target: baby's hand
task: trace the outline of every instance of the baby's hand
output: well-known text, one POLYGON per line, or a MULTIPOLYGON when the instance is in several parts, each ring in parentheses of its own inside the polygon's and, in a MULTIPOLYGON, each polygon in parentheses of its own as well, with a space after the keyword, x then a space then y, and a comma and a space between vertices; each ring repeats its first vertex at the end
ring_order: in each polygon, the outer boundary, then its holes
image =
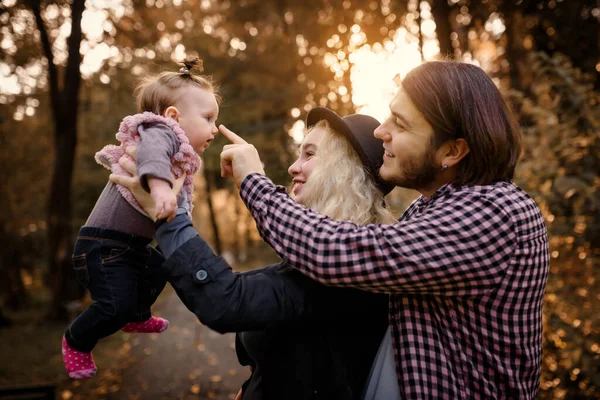
POLYGON ((171 188, 169 183, 161 179, 156 179, 150 178, 148 182, 150 189, 150 194, 155 204, 155 215, 150 217, 157 219, 167 218, 167 220, 171 220, 176 216, 177 208, 177 198, 171 188))

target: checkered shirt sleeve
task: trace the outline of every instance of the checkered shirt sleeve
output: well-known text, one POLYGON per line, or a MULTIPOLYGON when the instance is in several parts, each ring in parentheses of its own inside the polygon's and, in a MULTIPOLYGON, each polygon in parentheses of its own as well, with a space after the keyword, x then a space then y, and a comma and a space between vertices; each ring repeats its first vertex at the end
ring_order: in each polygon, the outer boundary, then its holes
MULTIPOLYGON (((376 225, 358 226, 351 223, 335 221, 299 205, 286 194, 284 188, 274 186, 266 177, 257 174, 245 179, 241 189, 242 197, 251 211, 262 236, 288 264, 314 279, 330 285, 351 286, 387 293, 422 293, 450 295, 473 295, 485 293, 502 279, 516 244, 516 236, 512 221, 504 210, 483 196, 453 196, 436 202, 417 218, 409 208, 402 220, 392 225, 376 225)), ((412 204, 411 209, 417 209, 422 204, 412 204)))

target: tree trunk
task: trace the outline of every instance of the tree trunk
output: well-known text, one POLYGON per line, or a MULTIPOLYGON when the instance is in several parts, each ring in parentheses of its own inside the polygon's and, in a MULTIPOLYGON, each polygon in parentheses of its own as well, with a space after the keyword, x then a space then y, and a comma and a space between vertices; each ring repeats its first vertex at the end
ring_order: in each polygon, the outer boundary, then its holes
POLYGON ((69 317, 65 306, 68 301, 75 300, 81 297, 81 292, 76 284, 75 276, 71 264, 71 257, 73 245, 71 227, 71 181, 73 169, 76 140, 76 131, 74 127, 63 129, 60 124, 55 148, 56 152, 49 204, 48 232, 50 285, 52 293, 52 300, 49 312, 51 320, 65 320, 69 317))
POLYGON ((214 236, 215 250, 217 254, 222 254, 222 248, 220 238, 219 230, 214 209, 212 198, 212 194, 214 186, 214 182, 212 180, 212 176, 208 173, 206 168, 203 168, 203 174, 205 179, 206 185, 206 197, 209 210, 211 225, 213 232, 214 236))
POLYGON ((55 158, 48 207, 48 258, 50 285, 52 297, 49 313, 50 318, 56 320, 64 320, 68 318, 66 302, 81 297, 81 291, 75 281, 70 259, 72 249, 71 226, 71 188, 75 151, 77 143, 77 129, 79 94, 81 78, 80 72, 81 56, 79 49, 82 38, 81 20, 85 5, 85 0, 73 0, 71 7, 71 33, 67 41, 68 53, 67 64, 64 74, 64 87, 60 91, 57 70, 53 60, 52 47, 41 14, 41 5, 39 0, 30 0, 29 3, 35 17, 44 54, 48 60, 49 83, 49 92, 54 123, 54 140, 55 158))
MULTIPOLYGON (((600 54, 600 26, 597 25, 595 28, 596 33, 594 42, 596 47, 596 51, 594 51, 598 54, 600 54)), ((596 67, 596 77, 594 87, 596 90, 600 90, 600 69, 596 67)))
POLYGON ((422 26, 421 7, 421 3, 419 0, 417 10, 418 13, 417 16, 415 23, 417 24, 418 28, 419 52, 421 56, 421 62, 425 61, 425 59, 423 51, 424 39, 422 31, 422 26))
POLYGON ((14 259, 8 260, 11 264, 5 265, 7 269, 4 279, 6 282, 2 285, 7 287, 7 296, 4 301, 4 305, 13 310, 20 310, 28 301, 29 297, 26 291, 21 277, 20 262, 18 257, 14 259))
POLYGON ((240 211, 240 201, 239 201, 236 193, 234 192, 233 200, 234 204, 234 212, 232 224, 232 233, 231 231, 233 245, 232 247, 236 260, 240 261, 241 256, 242 252, 242 247, 241 238, 239 233, 241 216, 240 211))
POLYGON ((12 324, 10 320, 5 316, 1 308, 0 309, 0 328, 10 327, 12 324))
POLYGON ((434 0, 432 6, 432 13, 434 21, 436 25, 436 32, 439 44, 440 52, 441 56, 444 58, 452 57, 454 53, 450 36, 452 31, 450 22, 451 6, 449 5, 447 0, 434 0))
POLYGON ((519 11, 508 6, 503 15, 505 23, 507 40, 506 53, 506 58, 509 63, 509 72, 510 84, 513 89, 522 90, 527 86, 523 84, 523 79, 521 71, 522 66, 522 62, 525 62, 525 53, 522 44, 522 39, 518 29, 522 29, 522 27, 516 24, 522 24, 522 16, 519 11))
MULTIPOLYGON (((20 271, 22 254, 27 251, 21 243, 23 239, 19 234, 15 222, 21 219, 14 209, 13 203, 7 194, 0 195, 0 196, 0 209, 2 212, 0 215, 0 242, 3 246, 0 250, 0 273, 4 279, 0 279, 0 291, 4 306, 16 310, 26 303, 27 299, 27 293, 23 284, 20 271)), ((8 187, 9 183, 7 177, 9 176, 11 165, 6 153, 0 153, 0 175, 2 180, 0 183, 3 187, 8 187)), ((0 135, 0 148, 5 151, 9 151, 9 142, 7 135, 0 135)))
MULTIPOLYGON (((19 243, 14 239, 15 233, 8 230, 4 222, 0 220, 0 240, 4 247, 0 253, 0 263, 1 267, 0 271, 3 277, 0 281, 0 293, 3 293, 2 299, 5 306, 13 310, 18 310, 27 302, 28 296, 21 278, 21 255, 23 250, 19 243)), ((0 203, 5 203, 1 199, 0 203)))

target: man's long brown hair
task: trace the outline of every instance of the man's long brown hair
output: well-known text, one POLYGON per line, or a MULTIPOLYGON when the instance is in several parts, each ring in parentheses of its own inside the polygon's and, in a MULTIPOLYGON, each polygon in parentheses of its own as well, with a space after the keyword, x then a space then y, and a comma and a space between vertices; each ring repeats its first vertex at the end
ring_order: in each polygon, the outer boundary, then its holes
POLYGON ((402 88, 416 107, 433 128, 435 136, 433 142, 436 149, 446 142, 460 138, 466 139, 471 152, 459 162, 457 177, 453 183, 458 186, 487 184, 497 181, 508 181, 512 179, 517 162, 521 152, 521 140, 519 126, 494 83, 482 69, 470 64, 447 61, 425 63, 408 73, 402 83, 402 88))

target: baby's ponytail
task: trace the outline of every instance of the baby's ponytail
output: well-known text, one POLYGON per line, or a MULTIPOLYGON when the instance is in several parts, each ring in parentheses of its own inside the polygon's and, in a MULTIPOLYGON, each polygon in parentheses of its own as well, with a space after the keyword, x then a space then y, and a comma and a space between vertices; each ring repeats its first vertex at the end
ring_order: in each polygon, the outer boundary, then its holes
POLYGON ((198 57, 193 57, 178 63, 181 67, 178 72, 163 72, 157 75, 148 75, 143 78, 134 91, 138 112, 151 112, 160 115, 170 106, 174 104, 177 98, 176 90, 188 86, 196 86, 212 93, 219 103, 218 89, 214 83, 211 76, 193 73, 197 70, 200 74, 203 70, 203 61, 198 57))

